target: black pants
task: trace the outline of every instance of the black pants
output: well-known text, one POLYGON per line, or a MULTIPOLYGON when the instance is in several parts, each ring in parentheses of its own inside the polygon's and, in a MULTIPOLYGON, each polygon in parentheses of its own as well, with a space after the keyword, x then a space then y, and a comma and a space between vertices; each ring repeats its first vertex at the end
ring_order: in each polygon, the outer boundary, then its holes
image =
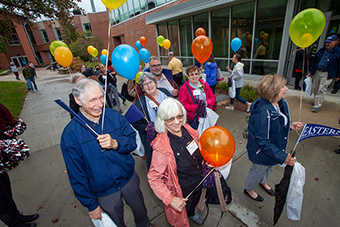
MULTIPOLYGON (((188 217, 194 216, 195 214, 195 210, 196 206, 198 203, 201 195, 202 189, 202 187, 198 187, 200 188, 196 189, 194 193, 190 195, 187 202, 186 203, 186 209, 188 217)), ((183 192, 183 197, 185 198, 190 192, 187 193, 183 192)))
POLYGON ((6 172, 1 174, 0 175, 0 218, 6 225, 10 226, 14 226, 15 224, 15 220, 20 214, 14 201, 12 196, 11 185, 9 177, 9 176, 6 172))
POLYGON ((301 88, 300 87, 300 81, 302 78, 302 72, 294 72, 295 80, 295 84, 294 88, 297 89, 301 88))
POLYGON ((333 88, 333 90, 338 91, 340 87, 340 80, 339 80, 335 82, 333 88))
POLYGON ((181 72, 179 73, 178 73, 174 75, 173 76, 174 81, 175 81, 179 88, 181 86, 183 78, 183 73, 181 72))

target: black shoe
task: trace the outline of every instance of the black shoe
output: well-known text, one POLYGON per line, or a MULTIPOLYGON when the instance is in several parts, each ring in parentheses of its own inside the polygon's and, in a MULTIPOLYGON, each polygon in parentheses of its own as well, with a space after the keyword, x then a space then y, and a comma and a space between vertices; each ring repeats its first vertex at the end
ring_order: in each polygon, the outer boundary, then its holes
POLYGON ((39 216, 39 214, 28 215, 24 215, 20 214, 17 219, 18 219, 20 223, 32 222, 32 221, 36 220, 39 216))
POLYGON ((123 112, 123 110, 118 110, 120 111, 118 112, 122 114, 123 112))
POLYGON ((258 194, 256 198, 254 198, 248 193, 246 189, 244 189, 244 193, 250 197, 252 199, 256 201, 261 202, 265 199, 258 194))
POLYGON ((334 90, 330 93, 335 94, 339 91, 334 89, 334 90))
POLYGON ((126 100, 126 98, 123 98, 123 104, 125 104, 126 100))
POLYGON ((335 150, 335 153, 340 154, 340 149, 336 149, 338 150, 335 150))
POLYGON ((36 223, 32 222, 34 223, 26 223, 18 225, 17 227, 35 227, 36 225, 36 223))
POLYGON ((269 195, 274 196, 275 195, 275 191, 271 188, 270 189, 266 189, 262 184, 259 184, 269 195))

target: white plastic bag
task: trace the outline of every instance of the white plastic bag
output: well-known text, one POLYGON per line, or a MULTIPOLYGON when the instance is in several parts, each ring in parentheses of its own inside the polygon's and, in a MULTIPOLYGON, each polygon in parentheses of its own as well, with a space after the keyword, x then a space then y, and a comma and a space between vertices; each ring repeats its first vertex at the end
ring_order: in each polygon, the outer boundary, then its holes
POLYGON ((139 133, 132 125, 130 125, 134 130, 136 133, 136 140, 137 148, 133 151, 131 152, 141 157, 143 157, 145 155, 145 151, 144 146, 142 143, 139 133))
POLYGON ((204 81, 206 82, 206 74, 202 72, 201 74, 200 72, 200 78, 204 81))
POLYGON ((236 90, 235 83, 234 79, 232 79, 232 85, 233 86, 229 87, 229 97, 231 98, 235 98, 236 94, 236 90))
POLYGON ((225 180, 226 180, 230 173, 232 161, 232 158, 229 162, 224 165, 217 168, 220 172, 225 180))
POLYGON ((305 97, 310 97, 312 95, 313 91, 313 84, 312 77, 308 77, 304 80, 305 86, 306 84, 305 93, 305 97))
POLYGON ((206 118, 199 118, 199 124, 197 129, 199 132, 199 136, 201 136, 201 135, 206 129, 210 127, 215 126, 216 123, 219 117, 219 115, 212 110, 210 108, 206 107, 207 114, 206 118))
POLYGON ((102 220, 98 219, 91 219, 93 224, 94 224, 95 227, 117 227, 117 226, 112 220, 109 216, 109 215, 104 212, 100 213, 102 214, 102 220))
POLYGON ((287 217, 292 220, 300 220, 302 206, 303 198, 303 187, 305 183, 305 168, 298 162, 296 162, 293 169, 290 182, 289 188, 287 194, 286 204, 287 212, 287 217))

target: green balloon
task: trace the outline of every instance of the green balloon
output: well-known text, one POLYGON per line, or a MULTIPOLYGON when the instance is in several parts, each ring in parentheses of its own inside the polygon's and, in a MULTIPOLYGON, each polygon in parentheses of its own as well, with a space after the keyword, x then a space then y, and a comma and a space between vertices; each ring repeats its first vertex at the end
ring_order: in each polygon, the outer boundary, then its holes
POLYGON ((163 46, 163 41, 166 39, 161 35, 157 37, 157 42, 159 46, 163 46))
POLYGON ((97 57, 98 53, 98 51, 95 47, 92 55, 93 57, 97 57))
POLYGON ((53 56, 54 56, 54 52, 56 48, 61 46, 65 47, 69 49, 69 47, 64 42, 60 41, 56 40, 58 41, 53 41, 50 45, 50 51, 53 56))

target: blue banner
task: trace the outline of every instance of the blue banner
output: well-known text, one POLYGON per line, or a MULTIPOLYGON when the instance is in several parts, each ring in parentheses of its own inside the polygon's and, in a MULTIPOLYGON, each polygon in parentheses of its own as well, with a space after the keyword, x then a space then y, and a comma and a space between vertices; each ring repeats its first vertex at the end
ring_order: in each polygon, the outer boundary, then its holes
POLYGON ((301 140, 307 139, 312 137, 325 136, 340 136, 340 129, 338 129, 326 126, 315 124, 306 124, 303 129, 300 135, 298 142, 303 141, 301 140))

